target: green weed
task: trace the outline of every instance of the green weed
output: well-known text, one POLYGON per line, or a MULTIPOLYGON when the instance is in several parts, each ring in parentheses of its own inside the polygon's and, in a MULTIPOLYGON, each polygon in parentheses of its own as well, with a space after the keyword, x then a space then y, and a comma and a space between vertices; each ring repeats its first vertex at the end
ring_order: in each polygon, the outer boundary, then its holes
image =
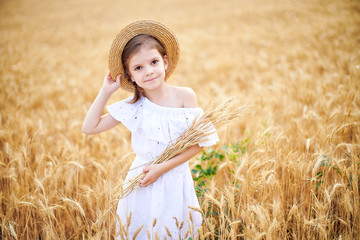
MULTIPOLYGON (((241 156, 247 152, 253 151, 255 149, 250 148, 251 144, 250 137, 240 142, 233 144, 224 145, 218 150, 210 148, 202 151, 202 155, 197 159, 198 163, 192 171, 193 179, 195 183, 195 188, 198 198, 202 198, 207 190, 208 190, 207 185, 213 178, 216 174, 219 167, 219 164, 225 161, 230 161, 236 163, 237 167, 241 165, 241 156)), ((229 169, 228 172, 234 173, 234 171, 229 169)))

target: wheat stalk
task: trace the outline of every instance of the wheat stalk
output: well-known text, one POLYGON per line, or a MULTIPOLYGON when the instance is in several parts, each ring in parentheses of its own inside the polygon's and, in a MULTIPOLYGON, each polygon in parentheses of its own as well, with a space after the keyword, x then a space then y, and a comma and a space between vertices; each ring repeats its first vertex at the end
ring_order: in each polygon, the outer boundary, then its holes
MULTIPOLYGON (((158 164, 173 158, 177 155, 182 153, 192 146, 203 142, 208 141, 206 137, 216 132, 213 126, 217 127, 226 123, 234 119, 239 117, 243 111, 245 107, 243 106, 239 106, 235 103, 233 98, 230 98, 222 103, 215 107, 211 104, 210 106, 199 119, 198 115, 194 120, 192 124, 185 133, 180 136, 175 142, 166 148, 162 154, 157 157, 157 158, 150 162, 150 165, 158 164)), ((144 173, 140 173, 128 181, 128 184, 123 193, 122 198, 132 193, 139 185, 140 181, 145 175, 144 173)))

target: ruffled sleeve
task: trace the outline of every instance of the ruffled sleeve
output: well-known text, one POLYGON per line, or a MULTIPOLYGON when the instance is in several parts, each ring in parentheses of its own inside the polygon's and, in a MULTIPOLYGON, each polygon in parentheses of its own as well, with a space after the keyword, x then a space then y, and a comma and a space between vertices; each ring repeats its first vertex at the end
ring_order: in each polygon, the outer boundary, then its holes
MULTIPOLYGON (((203 138, 205 141, 198 144, 201 147, 208 147, 216 144, 219 140, 219 138, 216 130, 213 124, 209 123, 208 126, 209 131, 207 132, 211 133, 211 134, 203 138)), ((201 110, 200 118, 203 113, 203 111, 201 110)))
POLYGON ((107 110, 112 117, 118 121, 119 121, 132 132, 136 130, 138 126, 137 116, 139 112, 139 108, 141 105, 140 101, 138 101, 134 103, 130 103, 133 97, 130 97, 126 99, 112 104, 108 106, 107 105, 107 110))
POLYGON ((204 137, 204 141, 205 139, 207 140, 198 144, 201 147, 208 147, 216 144, 219 140, 219 138, 215 129, 216 128, 213 128, 214 132, 211 135, 204 137))

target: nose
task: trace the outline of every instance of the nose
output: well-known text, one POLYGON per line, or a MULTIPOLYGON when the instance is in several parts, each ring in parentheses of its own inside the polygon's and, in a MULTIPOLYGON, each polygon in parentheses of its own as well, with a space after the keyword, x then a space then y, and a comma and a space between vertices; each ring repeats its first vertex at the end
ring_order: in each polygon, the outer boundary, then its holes
POLYGON ((146 75, 148 76, 153 74, 153 70, 151 66, 148 66, 146 69, 146 75))

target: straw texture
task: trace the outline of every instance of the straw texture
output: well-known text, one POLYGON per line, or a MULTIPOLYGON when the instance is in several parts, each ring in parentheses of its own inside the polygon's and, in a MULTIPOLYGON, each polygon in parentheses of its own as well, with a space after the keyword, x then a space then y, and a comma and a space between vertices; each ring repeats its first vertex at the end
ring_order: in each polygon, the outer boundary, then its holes
MULTIPOLYGON (((168 69, 166 71, 165 81, 174 71, 178 61, 180 52, 179 45, 177 40, 174 34, 167 27, 160 23, 154 21, 148 20, 141 20, 128 25, 117 35, 112 44, 109 55, 109 67, 110 73, 113 79, 120 74, 124 74, 124 69, 121 58, 123 50, 127 43, 134 37, 141 34, 147 34, 153 36, 161 42, 165 48, 169 61, 168 69)), ((121 83, 121 88, 125 90, 130 92, 134 92, 134 85, 123 77, 121 83)))

